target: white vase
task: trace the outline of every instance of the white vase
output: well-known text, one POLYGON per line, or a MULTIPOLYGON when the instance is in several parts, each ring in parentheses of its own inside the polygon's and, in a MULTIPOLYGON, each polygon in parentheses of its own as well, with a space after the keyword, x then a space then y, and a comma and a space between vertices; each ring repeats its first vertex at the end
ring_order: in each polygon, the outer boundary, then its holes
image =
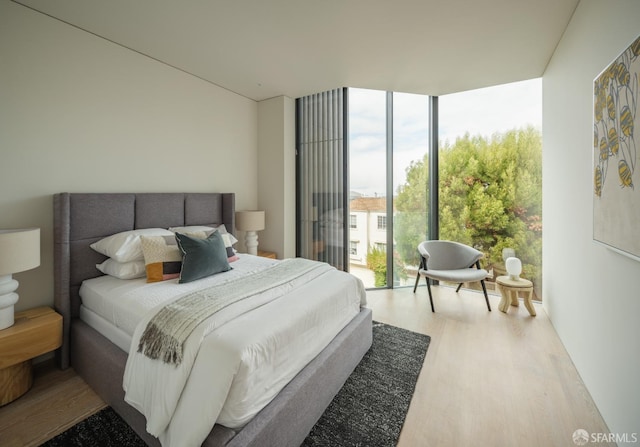
POLYGON ((522 264, 519 258, 514 257, 510 257, 505 260, 506 269, 509 275, 510 279, 514 280, 518 280, 520 275, 522 271, 522 264))

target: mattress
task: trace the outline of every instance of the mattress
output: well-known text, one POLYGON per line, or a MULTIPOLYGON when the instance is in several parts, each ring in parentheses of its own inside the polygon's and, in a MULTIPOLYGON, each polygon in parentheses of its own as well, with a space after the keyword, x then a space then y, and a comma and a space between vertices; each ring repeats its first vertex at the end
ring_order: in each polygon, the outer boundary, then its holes
MULTIPOLYGON (((150 310, 163 303, 168 302, 178 295, 189 293, 204 287, 208 287, 260 271, 277 262, 276 260, 247 255, 239 254, 239 259, 231 264, 233 270, 193 282, 182 284, 175 280, 147 283, 145 278, 129 280, 123 280, 106 275, 83 281, 79 292, 82 299, 82 306, 85 310, 85 316, 93 313, 112 325, 120 336, 124 334, 129 335, 129 341, 135 330, 137 325, 150 310)), ((93 327, 92 321, 88 316, 85 322, 93 327)), ((125 350, 130 350, 128 344, 125 350)), ((99 327, 93 328, 100 331, 99 327)))
MULTIPOLYGON (((291 289, 281 298, 246 313, 216 329, 203 343, 220 351, 233 350, 235 354, 217 353, 209 360, 203 355, 198 355, 185 387, 180 393, 179 401, 166 429, 147 429, 160 438, 164 445, 177 445, 190 443, 182 435, 188 431, 194 446, 204 439, 215 422, 231 428, 240 428, 273 399, 288 382, 331 341, 336 334, 358 313, 366 298, 361 282, 348 274, 334 270, 314 280, 291 289), (211 390, 222 377, 232 378, 223 393, 211 390), (238 358, 238 363, 231 366, 221 364, 221 358, 238 358), (200 408, 196 413, 190 407, 195 403, 200 408), (216 414, 213 421, 208 420, 207 414, 216 414), (200 428, 193 430, 194 423, 200 428)), ((156 308, 182 294, 257 272, 279 261, 247 255, 240 255, 240 259, 232 264, 233 270, 191 283, 179 284, 174 280, 157 283, 146 283, 145 279, 125 280, 104 276, 84 281, 80 291, 83 302, 80 318, 124 350, 130 352, 131 339, 139 323, 156 308)), ((130 402, 144 414, 142 402, 130 402)))

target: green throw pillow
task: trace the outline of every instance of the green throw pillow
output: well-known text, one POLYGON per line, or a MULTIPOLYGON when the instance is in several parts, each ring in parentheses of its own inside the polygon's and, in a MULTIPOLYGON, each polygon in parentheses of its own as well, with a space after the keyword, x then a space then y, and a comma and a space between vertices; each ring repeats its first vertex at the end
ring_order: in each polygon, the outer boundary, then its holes
POLYGON ((179 283, 186 283, 222 272, 227 271, 231 269, 227 257, 226 247, 220 233, 216 231, 205 239, 197 239, 183 234, 177 233, 175 235, 177 243, 183 255, 182 269, 180 274, 179 283))

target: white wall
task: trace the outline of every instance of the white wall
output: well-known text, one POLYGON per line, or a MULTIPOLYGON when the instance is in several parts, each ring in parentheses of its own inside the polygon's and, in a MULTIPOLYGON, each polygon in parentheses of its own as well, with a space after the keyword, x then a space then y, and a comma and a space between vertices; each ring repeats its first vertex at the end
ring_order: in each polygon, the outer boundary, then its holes
POLYGON ((295 189, 295 100, 284 95, 258 102, 258 207, 265 211, 266 222, 264 231, 259 232, 259 249, 275 252, 278 258, 295 257, 296 232, 295 189))
MULTIPOLYGON (((582 0, 543 77, 543 169, 544 221, 543 244, 544 306, 588 389, 612 433, 640 433, 640 293, 640 264, 592 242, 593 178, 592 158, 593 132, 593 79, 640 34, 640 3, 636 0, 582 0)), ((635 172, 634 184, 640 185, 640 172, 635 172)), ((635 222, 636 227, 640 233, 640 222, 635 222)))
POLYGON ((9 1, 0 0, 0 228, 42 227, 42 262, 39 268, 15 276, 20 281, 18 310, 53 304, 52 194, 59 192, 235 192, 238 209, 257 207, 257 103, 117 45, 9 1))

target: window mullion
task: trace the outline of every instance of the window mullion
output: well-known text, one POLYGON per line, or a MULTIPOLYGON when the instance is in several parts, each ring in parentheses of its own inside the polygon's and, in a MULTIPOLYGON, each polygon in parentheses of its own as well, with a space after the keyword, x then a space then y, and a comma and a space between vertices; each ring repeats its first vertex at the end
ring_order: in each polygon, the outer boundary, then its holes
POLYGON ((438 96, 429 96, 429 147, 428 166, 429 172, 427 186, 427 197, 429 198, 428 209, 428 220, 427 239, 431 240, 435 240, 439 239, 439 182, 438 147, 439 132, 438 125, 438 96))
POLYGON ((393 250, 394 252, 393 241, 394 232, 393 223, 393 131, 393 92, 387 90, 386 99, 386 191, 387 198, 386 203, 386 262, 387 266, 386 273, 386 280, 387 288, 393 288, 393 250))

